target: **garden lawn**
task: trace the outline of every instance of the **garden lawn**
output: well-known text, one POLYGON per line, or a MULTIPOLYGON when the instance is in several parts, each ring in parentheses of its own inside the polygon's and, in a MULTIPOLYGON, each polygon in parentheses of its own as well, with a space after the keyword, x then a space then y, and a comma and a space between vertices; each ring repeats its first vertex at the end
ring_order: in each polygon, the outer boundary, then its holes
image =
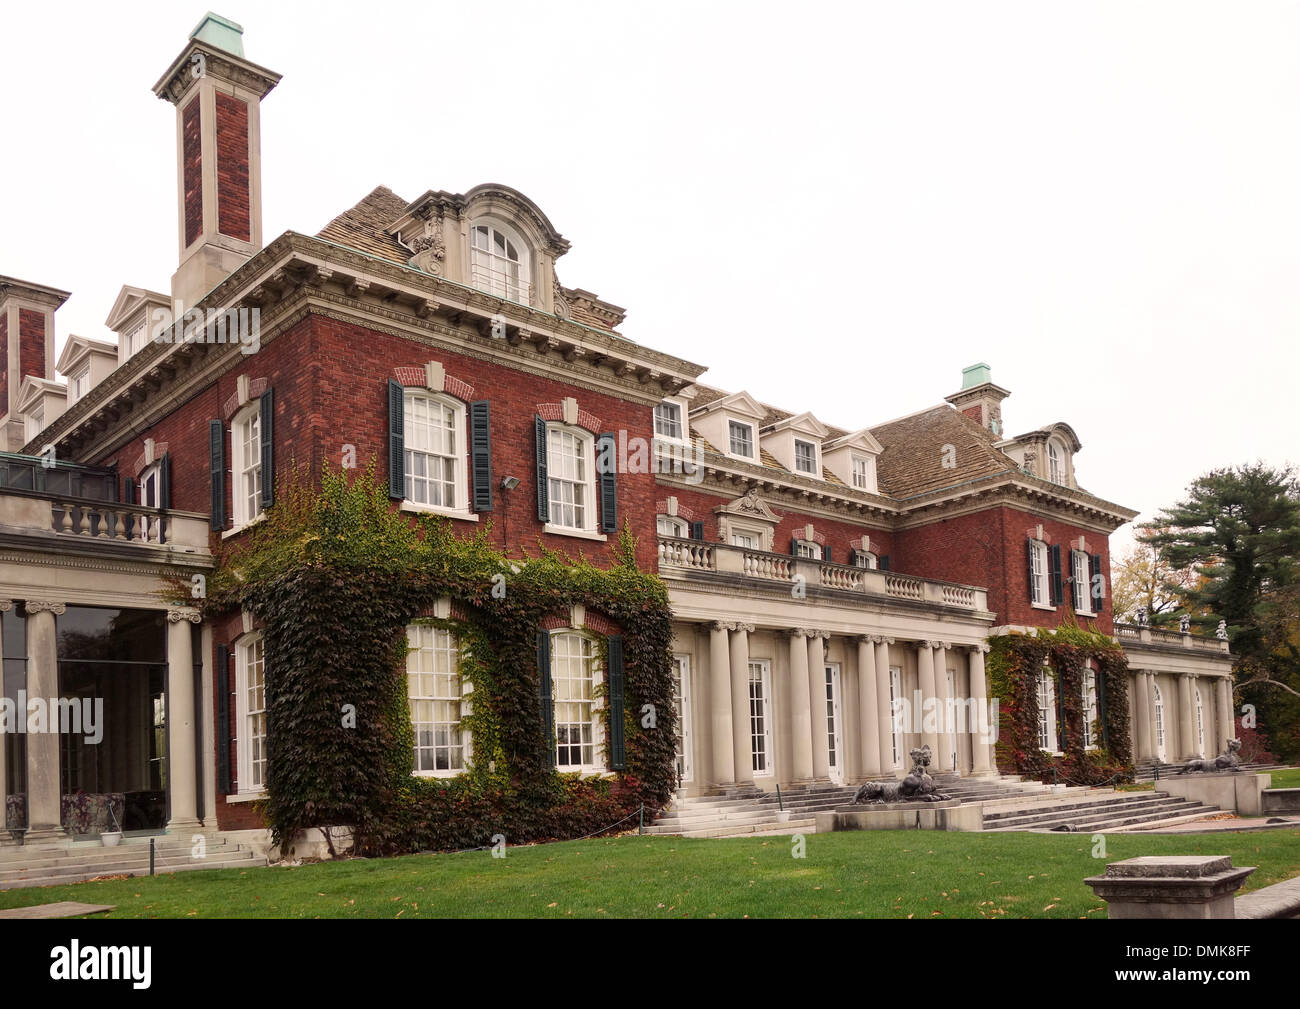
POLYGON ((1300 788, 1300 768, 1287 768, 1259 773, 1267 773, 1271 775, 1271 788, 1300 788))
POLYGON ((791 837, 707 839, 624 836, 508 849, 504 859, 481 852, 333 862, 289 868, 225 869, 0 892, 0 908, 68 900, 117 905, 106 917, 279 917, 294 918, 585 917, 704 918, 711 917, 1014 918, 1106 918, 1105 904, 1081 880, 1105 872, 1105 862, 1153 854, 1229 854, 1236 866, 1259 866, 1244 888, 1251 889, 1300 875, 1300 831, 1277 831, 1208 835, 1107 834, 1104 858, 1094 858, 1091 834, 860 832, 807 835, 805 858, 794 858, 791 837))

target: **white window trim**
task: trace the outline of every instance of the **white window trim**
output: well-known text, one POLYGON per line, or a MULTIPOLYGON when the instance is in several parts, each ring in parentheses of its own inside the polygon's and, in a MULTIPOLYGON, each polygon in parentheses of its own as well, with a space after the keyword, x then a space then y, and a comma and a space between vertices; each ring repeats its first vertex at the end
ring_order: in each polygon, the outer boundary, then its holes
POLYGON ((1078 613, 1085 615, 1095 615, 1092 605, 1091 590, 1091 563, 1089 555, 1085 552, 1077 550, 1071 550, 1072 564, 1072 576, 1075 608, 1078 613), (1083 605, 1079 606, 1081 599, 1083 605))
MULTIPOLYGON (((232 527, 231 533, 241 530, 264 516, 265 510, 260 508, 254 516, 247 514, 248 509, 243 487, 243 476, 247 468, 244 456, 244 439, 241 429, 255 414, 259 419, 259 446, 257 450, 257 467, 261 467, 260 440, 261 424, 260 413, 261 399, 253 399, 242 409, 235 414, 230 423, 232 527)), ((261 479, 266 480, 266 474, 261 474, 261 479)))
POLYGON ((853 550, 853 565, 862 570, 878 570, 879 566, 879 558, 876 553, 868 551, 853 550), (869 563, 859 563, 864 559, 869 560, 869 563))
POLYGON ((1084 669, 1082 714, 1085 741, 1084 746, 1086 751, 1099 749, 1098 743, 1091 730, 1091 723, 1098 718, 1099 713, 1097 709, 1097 677, 1100 673, 1085 665, 1084 669))
POLYGON ((561 422, 548 422, 546 426, 547 460, 547 495, 549 514, 552 518, 544 524, 544 532, 604 542, 608 537, 598 532, 599 526, 599 483, 596 467, 595 435, 583 428, 561 422), (554 522, 555 508, 555 498, 551 491, 552 470, 550 452, 552 431, 558 431, 569 434, 585 444, 587 473, 584 483, 586 490, 586 501, 584 505, 584 521, 582 527, 571 527, 554 522))
POLYGON ((1051 605, 1051 587, 1050 552, 1047 543, 1041 540, 1033 540, 1035 555, 1039 562, 1039 572, 1034 586, 1036 598, 1030 603, 1033 607, 1049 611, 1053 611, 1057 608, 1051 605))
POLYGON ((657 514, 656 519, 657 535, 670 535, 682 538, 688 538, 690 530, 689 523, 684 518, 662 514, 657 514), (672 524, 678 531, 671 533, 665 533, 659 530, 659 523, 665 521, 672 524))
POLYGON ((795 552, 793 556, 799 559, 810 560, 822 560, 824 555, 822 546, 814 541, 795 537, 795 552), (806 549, 810 553, 802 553, 806 549))
POLYGON ((876 474, 875 457, 870 455, 851 453, 849 472, 852 489, 868 493, 878 493, 878 486, 876 474), (856 463, 860 461, 865 463, 865 475, 866 482, 865 486, 859 486, 856 481, 856 463))
POLYGON ((771 552, 768 537, 771 531, 761 526, 739 523, 729 519, 727 523, 726 536, 726 543, 741 549, 750 549, 763 552, 771 552), (757 545, 753 547, 743 547, 734 543, 734 538, 736 534, 752 536, 755 540, 757 545))
POLYGON ((1047 480, 1059 486, 1066 486, 1068 482, 1068 473, 1065 460, 1065 452, 1062 445, 1056 439, 1049 439, 1047 443, 1047 480), (1053 455, 1055 459, 1057 472, 1055 477, 1052 472, 1053 455))
POLYGON ((1041 734, 1039 736, 1039 745, 1041 750, 1053 755, 1061 755, 1059 726, 1057 725, 1056 704, 1056 681, 1050 669, 1044 665, 1040 670, 1036 686, 1036 691, 1040 712, 1040 722, 1045 714, 1048 740, 1048 746, 1043 746, 1041 734))
MULTIPOLYGON (((465 717, 471 712, 472 696, 472 683, 460 675, 459 663, 458 659, 456 676, 460 679, 461 691, 461 718, 458 724, 461 733, 462 761, 464 765, 463 769, 431 770, 412 769, 412 776, 444 779, 457 777, 470 769, 472 758, 472 735, 464 726, 465 717)), ((459 650, 459 640, 454 632, 447 631, 454 646, 459 650)), ((412 756, 418 749, 418 740, 414 740, 412 756)), ((434 624, 435 629, 444 630, 434 624)), ((410 698, 408 692, 408 712, 410 698)), ((414 624, 419 624, 423 621, 415 621, 414 624)), ((409 642, 409 628, 408 624, 408 644, 409 642)), ((409 678, 409 669, 406 674, 409 678)))
POLYGON ((693 781, 693 749, 691 679, 691 657, 687 654, 674 654, 673 659, 678 665, 679 681, 679 706, 680 730, 682 738, 682 784, 693 781))
MULTIPOLYGON (((770 778, 775 776, 775 746, 776 730, 773 724, 774 708, 772 689, 771 660, 767 659, 750 659, 746 675, 747 685, 753 682, 752 666, 761 666, 760 681, 763 693, 763 712, 765 752, 764 771, 753 770, 753 778, 770 778)), ((746 707, 749 721, 747 727, 751 741, 751 762, 752 764, 753 716, 749 703, 746 707)), ((751 702, 747 688, 747 700, 751 702)))
POLYGON ((756 425, 751 422, 728 417, 727 422, 727 439, 725 453, 729 458, 752 462, 759 462, 759 448, 756 425), (752 450, 752 455, 746 455, 735 453, 731 450, 731 428, 733 424, 748 428, 750 435, 749 443, 752 450))
POLYGON ((889 669, 889 685, 891 709, 890 715, 891 744, 893 761, 892 765, 895 770, 903 767, 904 747, 903 731, 899 724, 904 718, 904 709, 894 710, 894 704, 903 699, 903 686, 902 667, 891 665, 889 669))
POLYGON ((508 222, 492 216, 485 216, 471 221, 466 244, 468 261, 466 274, 471 287, 491 296, 526 305, 533 305, 534 287, 532 264, 533 254, 530 246, 523 238, 518 229, 508 222), (507 289, 505 294, 492 287, 485 287, 476 282, 475 274, 476 270, 475 257, 476 252, 486 255, 493 260, 499 258, 493 252, 476 249, 474 245, 474 230, 481 225, 498 232, 515 245, 518 254, 519 278, 517 282, 521 287, 518 298, 511 298, 506 280, 498 282, 507 289))
MULTIPOLYGON (((241 636, 235 642, 236 689, 235 726, 237 763, 236 767, 237 795, 241 801, 249 801, 264 797, 267 793, 265 787, 251 788, 246 785, 251 775, 251 755, 246 724, 249 712, 247 703, 248 671, 248 650, 264 637, 259 631, 241 636)), ((263 658, 263 691, 265 699, 265 652, 263 658)), ((231 796, 226 801, 234 801, 231 796)))
POLYGON ((822 469, 820 448, 817 442, 809 439, 796 437, 792 439, 794 470, 796 474, 820 478, 822 469), (799 469, 799 444, 810 446, 812 450, 813 466, 811 470, 799 469))
POLYGON ((468 421, 468 411, 464 402, 447 394, 435 392, 425 387, 416 386, 403 388, 403 423, 404 453, 403 466, 405 495, 406 461, 406 424, 411 398, 420 397, 440 406, 451 409, 455 415, 457 445, 454 456, 453 491, 459 504, 451 507, 421 503, 404 497, 400 507, 402 511, 433 514, 471 521, 479 521, 477 514, 471 511, 467 461, 469 440, 468 421))
MULTIPOLYGON (((593 764, 560 765, 558 761, 558 731, 553 744, 556 748, 556 772, 567 774, 577 773, 584 777, 601 775, 608 772, 608 754, 603 765, 600 760, 606 746, 603 712, 605 708, 605 700, 599 688, 606 683, 606 672, 599 658, 596 640, 580 628, 567 627, 550 631, 550 645, 552 689, 552 704, 555 705, 555 638, 570 635, 589 641, 592 646, 592 691, 593 695, 590 711, 592 730, 592 742, 593 764)), ((559 722, 552 707, 552 726, 559 722)))
POLYGON ((88 393, 90 386, 90 373, 89 366, 68 377, 68 401, 69 405, 76 402, 88 393), (84 391, 78 392, 78 384, 84 379, 86 387, 84 391))
POLYGON ((681 437, 677 438, 659 433, 657 429, 657 420, 652 411, 652 424, 655 440, 675 444, 690 444, 689 412, 685 400, 677 397, 666 397, 660 403, 675 406, 679 412, 679 420, 682 432, 681 437))

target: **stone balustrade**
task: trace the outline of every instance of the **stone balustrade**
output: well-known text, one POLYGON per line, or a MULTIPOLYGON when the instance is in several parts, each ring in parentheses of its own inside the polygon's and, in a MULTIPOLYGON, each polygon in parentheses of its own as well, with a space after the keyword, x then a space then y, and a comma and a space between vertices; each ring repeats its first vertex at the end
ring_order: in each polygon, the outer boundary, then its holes
POLYGON ((79 541, 93 548, 93 544, 110 542, 125 546, 170 548, 188 553, 208 553, 208 523, 205 516, 115 502, 56 496, 51 497, 16 493, 0 493, 0 533, 50 535, 73 542, 79 541))

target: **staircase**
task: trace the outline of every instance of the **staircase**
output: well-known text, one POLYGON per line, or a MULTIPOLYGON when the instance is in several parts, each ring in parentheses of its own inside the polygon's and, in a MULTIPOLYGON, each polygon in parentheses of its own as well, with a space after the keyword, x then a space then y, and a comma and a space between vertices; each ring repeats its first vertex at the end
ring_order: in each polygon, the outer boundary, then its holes
MULTIPOLYGON (((1135 768, 1135 777, 1137 782, 1154 781, 1156 768, 1159 767, 1159 778, 1164 778, 1176 775, 1186 766, 1186 762, 1168 763, 1149 759, 1136 763, 1135 768)), ((1253 773, 1281 769, 1287 766, 1283 764, 1259 762, 1241 763, 1239 767, 1241 773, 1253 773)))
POLYGON ((1197 820, 1219 812, 1219 808, 1158 792, 1114 792, 1097 789, 1069 795, 1046 797, 1023 803, 1001 804, 983 809, 984 831, 1037 831, 1108 832, 1149 829, 1197 820))
MULTIPOLYGON (((80 882, 102 876, 143 876, 149 873, 149 836, 127 837, 116 847, 103 847, 100 843, 61 841, 50 844, 25 846, 12 842, 0 842, 0 889, 57 885, 80 882)), ((267 859, 219 834, 205 834, 206 849, 204 858, 192 857, 193 844, 186 838, 155 835, 155 873, 160 874, 199 869, 266 867, 267 859)))

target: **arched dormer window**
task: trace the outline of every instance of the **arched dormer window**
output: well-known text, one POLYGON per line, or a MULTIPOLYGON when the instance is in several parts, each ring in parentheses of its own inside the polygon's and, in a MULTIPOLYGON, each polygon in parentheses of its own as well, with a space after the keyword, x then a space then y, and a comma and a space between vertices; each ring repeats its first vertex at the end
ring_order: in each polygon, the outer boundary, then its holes
POLYGON ((1054 440, 1049 440, 1047 444, 1049 479, 1053 484, 1064 485, 1066 481, 1065 476, 1065 471, 1064 453, 1059 443, 1054 440))
POLYGON ((479 220, 472 225, 470 239, 470 281, 473 286, 499 297, 523 304, 529 304, 531 299, 531 277, 528 250, 515 231, 505 225, 491 220, 479 220))

